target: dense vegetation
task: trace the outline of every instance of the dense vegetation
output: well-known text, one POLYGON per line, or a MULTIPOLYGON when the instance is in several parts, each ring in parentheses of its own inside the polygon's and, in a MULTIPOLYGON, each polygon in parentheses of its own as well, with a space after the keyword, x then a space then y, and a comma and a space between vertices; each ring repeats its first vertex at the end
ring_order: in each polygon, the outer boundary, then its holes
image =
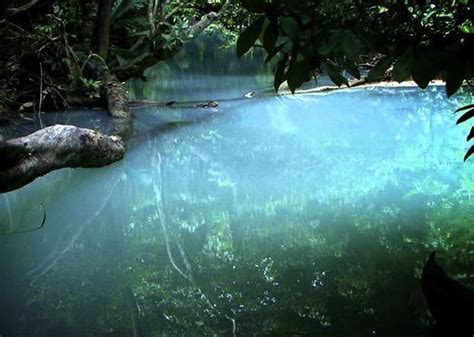
MULTIPOLYGON (((263 48, 268 54, 266 61, 275 65, 274 87, 276 91, 285 80, 292 91, 318 73, 326 72, 336 85, 348 84, 347 75, 360 79, 363 65, 373 65, 373 60, 379 60, 368 75, 368 80, 377 80, 389 69, 391 78, 401 81, 411 78, 423 89, 432 79, 441 78, 446 81, 446 92, 449 97, 466 81, 470 83, 474 75, 472 56, 474 52, 474 4, 469 0, 446 1, 393 1, 336 1, 244 0, 240 2, 197 0, 189 1, 127 0, 75 1, 12 1, 3 2, 0 12, 0 42, 3 51, 0 57, 0 110, 40 110, 60 109, 71 104, 101 104, 99 98, 111 94, 119 82, 110 82, 111 77, 123 81, 133 78, 142 78, 145 69, 156 63, 173 57, 187 41, 207 28, 220 32, 230 44, 240 34, 237 45, 237 53, 243 56, 253 45, 263 48)), ((467 106, 460 122, 468 120, 474 113, 471 106, 467 106)), ((474 152, 471 146, 466 158, 474 152)), ((473 130, 468 136, 469 141, 474 135, 473 130)), ((108 100, 109 109, 115 109, 108 100)))
POLYGON ((146 1, 132 0, 114 1, 108 0, 98 1, 58 1, 48 0, 46 1, 32 1, 26 5, 20 6, 25 2, 17 1, 7 2, 6 8, 0 9, 0 42, 3 51, 0 57, 0 76, 2 80, 0 88, 0 109, 28 110, 59 109, 74 103, 85 103, 90 102, 98 104, 97 99, 101 96, 106 75, 111 75, 122 81, 135 77, 141 78, 145 69, 152 65, 175 55, 185 42, 209 26, 219 16, 212 12, 222 10, 222 4, 205 1, 146 1))
POLYGON ((425 88, 431 80, 440 76, 447 81, 446 91, 449 97, 456 91, 464 80, 470 80, 474 75, 472 56, 474 45, 474 28, 473 23, 474 5, 468 1, 337 1, 250 1, 243 1, 245 7, 258 14, 257 19, 241 34, 237 48, 239 54, 244 54, 261 36, 261 45, 269 55, 268 59, 278 57, 278 66, 275 72, 275 90, 285 79, 293 91, 318 71, 326 71, 337 86, 347 82, 342 73, 344 70, 357 79, 361 76, 358 67, 361 62, 360 54, 379 53, 385 55, 369 75, 369 79, 376 79, 394 63, 393 76, 395 80, 402 81, 411 77, 421 88, 425 88))
MULTIPOLYGON (((361 55, 383 55, 368 74, 368 81, 378 80, 390 67, 392 79, 400 82, 412 78, 420 88, 425 89, 431 80, 441 78, 446 82, 446 92, 448 97, 454 94, 466 79, 469 84, 474 76, 474 3, 468 0, 452 1, 316 1, 284 1, 246 0, 242 2, 249 11, 256 13, 257 17, 253 23, 242 32, 237 43, 237 51, 241 56, 254 45, 264 48, 268 54, 267 60, 276 59, 274 87, 276 91, 285 80, 292 92, 317 73, 324 72, 328 74, 333 82, 339 86, 343 84, 349 85, 345 73, 358 79, 361 77, 360 66, 362 62, 361 55)), ((459 111, 468 110, 457 122, 461 123, 474 115, 473 105, 469 105, 459 111)), ((474 136, 474 127, 467 138, 469 142, 474 136)), ((467 153, 465 159, 474 153, 472 146, 467 153)))

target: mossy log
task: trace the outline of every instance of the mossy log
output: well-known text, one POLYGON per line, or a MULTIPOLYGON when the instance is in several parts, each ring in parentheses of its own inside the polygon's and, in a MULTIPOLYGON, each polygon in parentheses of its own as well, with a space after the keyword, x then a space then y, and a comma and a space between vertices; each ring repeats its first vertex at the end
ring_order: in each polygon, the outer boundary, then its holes
POLYGON ((124 144, 120 137, 103 135, 93 130, 67 125, 55 125, 40 130, 24 137, 7 140, 0 139, 0 194, 17 189, 31 182, 35 179, 57 169, 68 167, 74 168, 81 167, 87 168, 92 167, 100 167, 108 165, 123 158, 125 151, 124 144))

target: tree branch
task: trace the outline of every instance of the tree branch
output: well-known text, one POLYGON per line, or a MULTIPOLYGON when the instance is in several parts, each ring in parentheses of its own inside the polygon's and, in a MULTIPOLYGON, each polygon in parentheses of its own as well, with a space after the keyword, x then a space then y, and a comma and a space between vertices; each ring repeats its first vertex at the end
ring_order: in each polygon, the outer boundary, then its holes
POLYGON ((36 5, 39 1, 40 0, 33 0, 28 3, 17 8, 9 8, 6 10, 9 14, 7 15, 10 16, 17 14, 17 13, 25 11, 36 5))
POLYGON ((0 139, 0 194, 17 189, 54 170, 67 167, 98 167, 105 166, 123 158, 125 150, 122 140, 116 136, 105 136, 93 130, 66 125, 55 125, 40 130, 24 137, 4 141, 0 139))
POLYGON ((189 27, 193 37, 184 42, 180 41, 177 41, 165 48, 161 47, 160 49, 147 52, 149 53, 144 53, 138 57, 133 61, 126 65, 116 67, 111 70, 112 74, 116 75, 119 81, 125 81, 133 77, 138 78, 142 76, 144 70, 162 61, 170 59, 178 53, 186 42, 188 42, 198 35, 219 18, 220 18, 230 5, 231 1, 230 0, 225 2, 221 8, 217 13, 213 12, 203 16, 201 20, 189 27))

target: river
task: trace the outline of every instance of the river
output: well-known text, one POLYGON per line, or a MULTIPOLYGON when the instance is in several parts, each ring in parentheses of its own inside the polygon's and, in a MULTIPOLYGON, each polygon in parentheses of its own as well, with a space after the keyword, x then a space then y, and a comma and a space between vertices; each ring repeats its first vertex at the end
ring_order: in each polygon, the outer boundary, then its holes
MULTIPOLYGON (((0 195, 0 337, 196 336, 425 336, 430 319, 420 286, 420 273, 430 252, 435 250, 447 273, 467 285, 474 286, 474 203, 474 172, 471 164, 463 163, 468 127, 456 126, 452 111, 467 100, 467 92, 447 101, 443 87, 433 86, 423 91, 416 88, 363 88, 320 94, 242 97, 247 92, 268 90, 272 85, 268 70, 257 66, 262 60, 236 60, 232 51, 198 47, 195 55, 183 55, 170 65, 160 65, 148 71, 148 81, 129 83, 131 97, 141 99, 179 102, 170 106, 135 106, 134 133, 128 136, 129 149, 124 160, 101 169, 63 169, 50 174, 17 191, 0 195), (215 108, 194 108, 193 101, 220 101, 215 108), (40 226, 45 211, 46 226, 33 232, 13 234, 40 226)), ((72 109, 64 113, 44 116, 46 124, 61 122, 110 130, 110 122, 104 111, 72 109)), ((36 127, 33 122, 21 132, 36 127)))

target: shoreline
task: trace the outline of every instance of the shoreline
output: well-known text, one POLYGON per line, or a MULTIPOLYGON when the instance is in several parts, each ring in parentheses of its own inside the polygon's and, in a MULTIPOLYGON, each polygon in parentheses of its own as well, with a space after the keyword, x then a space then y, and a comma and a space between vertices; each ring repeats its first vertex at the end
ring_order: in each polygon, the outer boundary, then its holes
MULTIPOLYGON (((328 94, 336 92, 345 91, 353 89, 376 88, 417 88, 421 90, 425 90, 420 88, 419 88, 417 84, 412 80, 400 82, 392 81, 371 82, 367 82, 364 78, 360 80, 356 80, 349 84, 349 86, 344 85, 339 87, 335 85, 331 86, 324 86, 307 89, 297 90, 293 94, 287 89, 282 90, 282 92, 276 95, 278 96, 304 94, 328 94)), ((429 83, 427 88, 435 86, 435 87, 444 86, 446 81, 439 80, 434 80, 429 83)))

